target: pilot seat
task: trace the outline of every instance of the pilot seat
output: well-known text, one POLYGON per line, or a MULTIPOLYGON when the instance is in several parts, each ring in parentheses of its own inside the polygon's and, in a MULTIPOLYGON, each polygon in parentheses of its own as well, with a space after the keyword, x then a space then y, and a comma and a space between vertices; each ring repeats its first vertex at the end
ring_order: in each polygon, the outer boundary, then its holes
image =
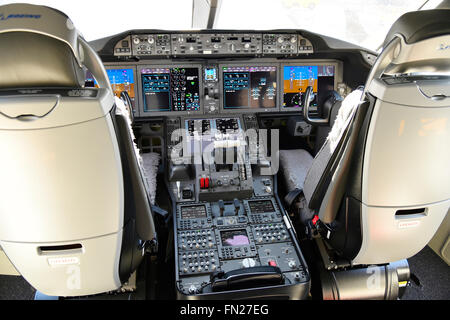
MULTIPOLYGON (((450 122, 450 54, 443 44, 450 43, 450 10, 442 9, 407 13, 398 19, 389 32, 380 55, 373 66, 365 86, 355 90, 344 99, 335 99, 333 109, 339 109, 327 138, 313 158, 306 150, 280 150, 281 179, 286 187, 285 203, 296 216, 305 232, 306 237, 315 239, 323 271, 321 275, 323 299, 396 299, 408 282, 410 274, 407 259, 426 247, 450 209, 450 122)), ((308 98, 303 111, 305 120, 315 126, 331 125, 329 119, 310 118, 308 98)), ((313 94, 310 88, 305 95, 313 94)))
POLYGON ((62 13, 48 7, 20 4, 2 6, 5 15, 21 12, 28 12, 22 19, 6 19, 0 26, 0 147, 3 151, 0 161, 0 174, 2 178, 0 185, 0 246, 19 273, 38 291, 49 296, 83 296, 118 290, 127 281, 140 264, 146 251, 156 250, 157 241, 150 198, 138 154, 132 139, 127 110, 114 97, 107 74, 99 57, 78 32, 69 18, 62 13), (97 89, 84 87, 85 70, 93 74, 98 85, 97 89))

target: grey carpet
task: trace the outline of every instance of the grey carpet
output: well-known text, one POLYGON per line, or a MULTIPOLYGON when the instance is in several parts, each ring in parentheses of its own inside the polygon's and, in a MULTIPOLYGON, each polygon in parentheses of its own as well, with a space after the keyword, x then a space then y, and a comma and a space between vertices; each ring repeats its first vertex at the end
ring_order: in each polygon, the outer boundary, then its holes
POLYGON ((29 285, 27 281, 22 277, 16 276, 12 276, 0 275, 0 300, 27 300, 34 299, 35 289, 29 285))
MULTIPOLYGON (((402 300, 450 300, 450 269, 448 265, 427 246, 423 250, 413 257, 408 260, 410 264, 411 273, 419 279, 420 286, 412 282, 410 287, 407 288, 402 300)), ((22 277, 0 275, 0 300, 24 300, 33 299, 35 291, 22 277)), ((108 299, 124 299, 124 296, 111 296, 109 297, 102 297, 108 299)))
POLYGON ((414 274, 418 279, 421 285, 418 285, 411 281, 411 286, 407 288, 403 297, 402 300, 450 300, 450 267, 430 248, 427 245, 423 250, 408 260, 410 267, 411 274, 414 274))

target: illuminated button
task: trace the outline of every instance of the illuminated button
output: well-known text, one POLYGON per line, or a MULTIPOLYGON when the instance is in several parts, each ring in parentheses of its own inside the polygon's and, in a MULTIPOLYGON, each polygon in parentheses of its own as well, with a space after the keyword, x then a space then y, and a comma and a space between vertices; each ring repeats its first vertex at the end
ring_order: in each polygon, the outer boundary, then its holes
POLYGON ((270 266, 276 267, 277 266, 276 261, 272 260, 269 260, 268 263, 269 267, 270 266))

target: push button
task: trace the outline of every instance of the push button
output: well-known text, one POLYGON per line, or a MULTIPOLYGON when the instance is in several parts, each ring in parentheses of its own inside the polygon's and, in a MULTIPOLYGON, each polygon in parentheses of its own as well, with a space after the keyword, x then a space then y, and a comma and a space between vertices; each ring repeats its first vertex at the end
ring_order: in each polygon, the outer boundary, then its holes
POLYGON ((268 263, 269 266, 276 267, 277 265, 275 261, 273 260, 269 260, 268 263))
POLYGON ((205 188, 205 178, 200 178, 200 188, 203 189, 205 188))

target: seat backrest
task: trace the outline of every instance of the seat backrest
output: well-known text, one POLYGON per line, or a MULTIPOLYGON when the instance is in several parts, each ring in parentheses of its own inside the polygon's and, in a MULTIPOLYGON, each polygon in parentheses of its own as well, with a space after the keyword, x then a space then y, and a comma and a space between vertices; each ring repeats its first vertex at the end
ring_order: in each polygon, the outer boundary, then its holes
POLYGON ((98 55, 79 34, 68 17, 56 10, 46 7, 22 4, 0 6, 4 18, 0 26, 0 148, 5 151, 0 159, 0 195, 0 245, 17 270, 38 290, 49 295, 75 296, 98 293, 116 289, 128 279, 142 257, 144 241, 154 239, 155 233, 149 201, 143 184, 128 127, 123 124, 124 120, 115 114, 115 101, 106 72, 98 55), (99 88, 83 88, 85 68, 96 77, 99 88))
POLYGON ((385 263, 410 257, 419 251, 427 244, 449 210, 450 188, 450 151, 447 144, 450 139, 450 78, 448 72, 450 68, 450 50, 441 45, 450 43, 450 36, 447 29, 443 31, 440 27, 450 21, 450 10, 441 9, 414 13, 400 17, 389 33, 385 47, 376 62, 368 78, 363 95, 364 102, 359 105, 334 150, 330 148, 331 143, 328 139, 318 154, 305 180, 304 192, 310 208, 318 212, 319 217, 325 225, 328 242, 354 264, 385 263), (429 19, 428 23, 414 24, 420 17, 429 19), (407 35, 402 34, 403 30, 408 30, 407 35))

